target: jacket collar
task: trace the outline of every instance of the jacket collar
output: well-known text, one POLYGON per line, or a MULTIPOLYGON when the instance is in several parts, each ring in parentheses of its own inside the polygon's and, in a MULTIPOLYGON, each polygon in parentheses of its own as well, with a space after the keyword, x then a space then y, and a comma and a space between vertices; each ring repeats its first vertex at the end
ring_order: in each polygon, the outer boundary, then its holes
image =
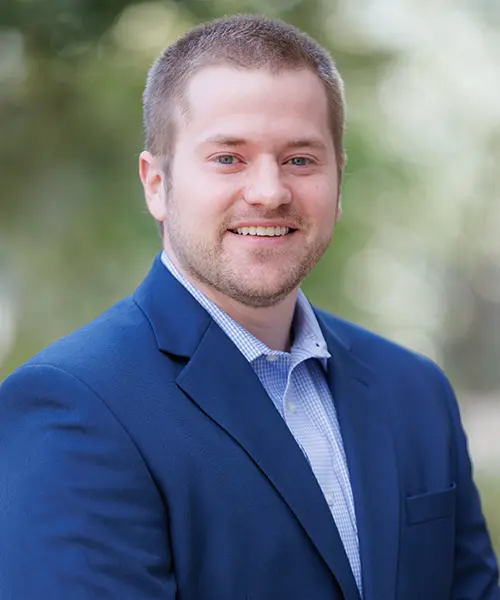
POLYGON ((210 316, 194 297, 187 291, 181 283, 174 278, 161 261, 161 253, 156 258, 146 278, 134 293, 133 298, 143 311, 150 323, 154 333, 159 350, 187 358, 193 355, 212 320, 210 316))
MULTIPOLYGON (((163 263, 159 253, 145 279, 135 292, 133 298, 143 311, 151 324, 158 347, 162 351, 188 358, 192 356, 205 332, 212 321, 211 316, 174 276, 170 273, 163 263)), ((334 318, 330 316, 330 323, 326 319, 322 311, 315 309, 315 314, 322 333, 328 343, 328 351, 346 356, 358 363, 362 373, 370 378, 370 369, 351 355, 351 345, 347 336, 333 327, 334 318)))

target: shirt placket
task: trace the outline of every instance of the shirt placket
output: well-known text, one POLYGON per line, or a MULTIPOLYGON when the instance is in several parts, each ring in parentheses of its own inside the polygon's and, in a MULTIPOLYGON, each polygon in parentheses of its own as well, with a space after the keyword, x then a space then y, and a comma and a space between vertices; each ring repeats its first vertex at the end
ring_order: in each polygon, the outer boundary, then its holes
POLYGON ((335 489, 335 474, 334 465, 332 461, 330 445, 323 431, 317 428, 310 418, 304 404, 305 400, 300 394, 296 384, 297 370, 299 366, 298 364, 290 373, 284 396, 283 408, 286 422, 292 434, 298 442, 306 456, 328 504, 332 507, 337 496, 335 489))

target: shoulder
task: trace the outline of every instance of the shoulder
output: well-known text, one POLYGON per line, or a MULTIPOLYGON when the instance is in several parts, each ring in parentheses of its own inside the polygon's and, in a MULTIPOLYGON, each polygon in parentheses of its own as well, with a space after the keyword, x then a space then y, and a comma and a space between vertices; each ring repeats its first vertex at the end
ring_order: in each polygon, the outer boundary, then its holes
POLYGON ((378 374, 390 372, 396 374, 399 378, 404 377, 426 376, 441 388, 445 387, 448 394, 449 383, 447 377, 439 366, 427 356, 403 346, 379 334, 320 309, 314 308, 322 326, 328 330, 356 359, 378 374))
POLYGON ((132 298, 128 296, 89 323, 55 342, 34 356, 12 374, 8 380, 14 377, 18 382, 29 374, 38 373, 38 378, 59 379, 62 373, 70 374, 73 378, 90 384, 104 378, 112 377, 124 369, 131 368, 138 355, 150 353, 155 346, 154 336, 149 322, 132 298))

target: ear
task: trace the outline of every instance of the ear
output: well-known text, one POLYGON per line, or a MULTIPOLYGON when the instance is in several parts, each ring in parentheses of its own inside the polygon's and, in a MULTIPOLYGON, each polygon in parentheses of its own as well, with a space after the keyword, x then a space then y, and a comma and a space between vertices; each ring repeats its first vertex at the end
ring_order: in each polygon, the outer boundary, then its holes
POLYGON ((339 165, 342 170, 343 171, 347 163, 347 153, 343 150, 339 161, 339 165))
POLYGON ((140 177, 144 190, 145 197, 149 212, 156 221, 163 222, 166 220, 166 188, 164 179, 165 177, 160 158, 147 151, 142 151, 139 157, 139 171, 140 177))
POLYGON ((335 215, 335 222, 336 224, 339 220, 340 221, 342 214, 342 198, 340 193, 339 193, 335 215))
POLYGON ((345 151, 343 151, 340 156, 338 163, 338 195, 336 211, 335 216, 335 224, 341 219, 342 215, 342 193, 341 195, 343 177, 344 171, 347 161, 347 155, 345 151))

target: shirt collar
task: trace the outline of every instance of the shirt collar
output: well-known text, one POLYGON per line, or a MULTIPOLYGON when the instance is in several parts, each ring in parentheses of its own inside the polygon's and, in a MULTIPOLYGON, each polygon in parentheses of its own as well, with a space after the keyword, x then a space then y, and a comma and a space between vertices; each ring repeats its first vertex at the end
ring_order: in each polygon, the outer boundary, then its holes
POLYGON ((327 348, 327 344, 323 335, 312 306, 303 292, 299 289, 293 323, 294 340, 291 350, 292 356, 297 350, 302 354, 306 353, 310 357, 318 358, 325 369, 327 365, 327 359, 331 356, 327 348))
POLYGON ((250 363, 264 356, 288 357, 296 364, 308 358, 318 358, 326 370, 327 360, 330 356, 325 340, 313 309, 302 290, 299 290, 292 327, 294 335, 293 343, 289 353, 273 350, 238 323, 182 275, 169 258, 164 250, 161 256, 162 262, 170 272, 205 309, 235 344, 250 363))

